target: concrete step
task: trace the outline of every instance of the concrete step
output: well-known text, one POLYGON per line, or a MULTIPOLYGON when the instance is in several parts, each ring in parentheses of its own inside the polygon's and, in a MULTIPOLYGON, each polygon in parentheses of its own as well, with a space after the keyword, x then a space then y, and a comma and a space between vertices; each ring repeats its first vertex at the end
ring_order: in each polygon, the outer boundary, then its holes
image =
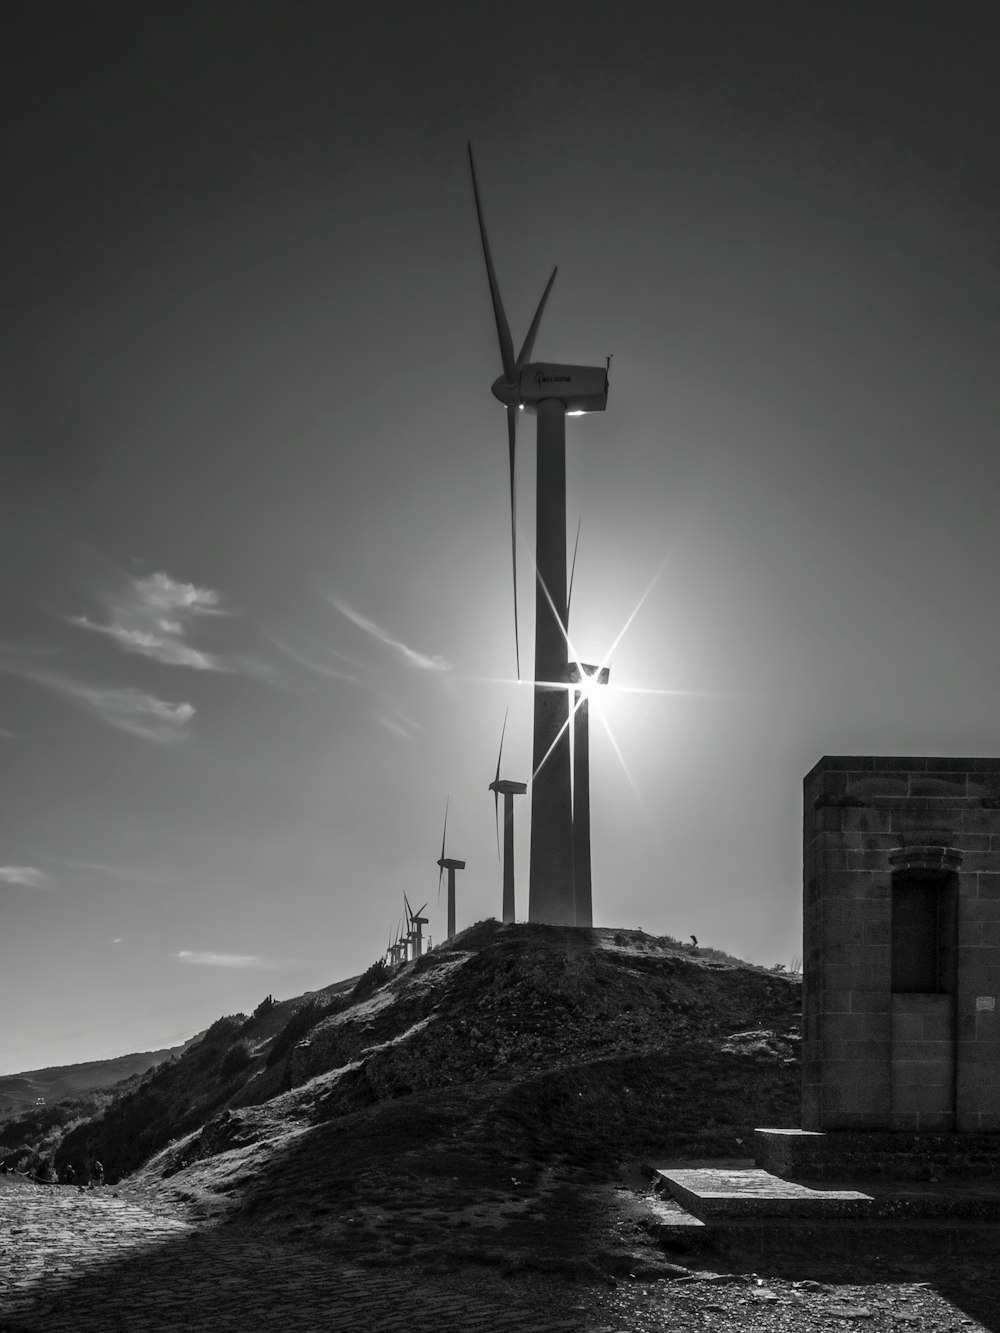
POLYGON ((673 1198, 696 1217, 706 1222, 744 1218, 861 1218, 871 1215, 873 1202, 870 1195, 855 1190, 840 1188, 815 1188, 784 1180, 758 1168, 670 1168, 658 1170, 657 1175, 673 1198))
POLYGON ((965 1221, 982 1224, 1000 1221, 1000 1189, 997 1181, 971 1182, 916 1183, 912 1181, 865 1181, 863 1190, 852 1187, 858 1182, 829 1182, 806 1184, 787 1180, 759 1168, 679 1165, 658 1169, 658 1190, 666 1192, 691 1214, 707 1223, 765 1220, 906 1222, 965 1221))
POLYGON ((781 1128, 757 1128, 754 1132, 754 1164, 777 1175, 801 1182, 818 1180, 851 1181, 867 1189, 867 1182, 877 1180, 923 1182, 965 1180, 976 1184, 989 1180, 1000 1190, 1000 1134, 914 1133, 899 1131, 834 1131, 820 1132, 781 1128))

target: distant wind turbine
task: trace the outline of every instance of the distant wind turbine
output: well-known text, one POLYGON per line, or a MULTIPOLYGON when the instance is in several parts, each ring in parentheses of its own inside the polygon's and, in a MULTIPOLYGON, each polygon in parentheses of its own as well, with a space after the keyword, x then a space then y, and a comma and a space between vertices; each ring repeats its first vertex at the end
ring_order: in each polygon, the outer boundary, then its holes
MULTIPOLYGON (((522 409, 537 416, 536 548, 536 610, 529 909, 528 920, 571 925, 575 923, 572 798, 570 764, 568 666, 566 631, 566 490, 565 415, 606 410, 608 391, 608 365, 601 367, 532 362, 533 345, 557 270, 553 270, 516 358, 488 242, 470 143, 469 158, 478 221, 503 369, 491 387, 493 395, 506 407, 510 478, 512 548, 516 545, 515 456, 518 411, 522 409)), ((515 594, 515 645, 520 676, 515 594)), ((516 586, 516 557, 511 556, 516 586)))
POLYGON ((397 922, 396 934, 390 945, 389 952, 390 963, 394 966, 399 964, 401 960, 405 961, 405 957, 406 945, 402 939, 402 922, 397 922))
POLYGON ((455 923, 455 871, 466 867, 466 861, 445 857, 448 810, 448 799, 446 805, 441 850, 441 855, 437 862, 440 867, 438 889, 438 900, 440 901, 441 882, 446 869, 448 873, 447 904, 447 938, 451 939, 456 932, 455 923))
POLYGON ((412 943, 414 960, 422 957, 422 926, 428 924, 428 919, 421 915, 426 908, 426 902, 415 914, 410 907, 408 900, 404 892, 404 898, 409 926, 407 939, 412 943))
POLYGON ((515 918, 514 854, 513 849, 513 797, 527 792, 527 783, 500 779, 502 753, 507 717, 505 713, 499 748, 495 779, 489 786, 495 797, 495 815, 497 831, 498 855, 500 850, 499 835, 499 796, 504 795, 503 881, 502 920, 504 924, 513 923, 515 918))

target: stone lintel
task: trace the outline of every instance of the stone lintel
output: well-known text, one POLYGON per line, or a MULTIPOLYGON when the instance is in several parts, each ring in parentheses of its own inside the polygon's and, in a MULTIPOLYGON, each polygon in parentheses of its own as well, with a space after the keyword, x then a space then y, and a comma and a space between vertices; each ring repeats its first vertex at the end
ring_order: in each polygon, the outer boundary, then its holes
POLYGON ((951 845, 927 842, 908 844, 889 851, 888 860, 892 875, 919 878, 940 878, 957 872, 962 868, 963 852, 951 845))

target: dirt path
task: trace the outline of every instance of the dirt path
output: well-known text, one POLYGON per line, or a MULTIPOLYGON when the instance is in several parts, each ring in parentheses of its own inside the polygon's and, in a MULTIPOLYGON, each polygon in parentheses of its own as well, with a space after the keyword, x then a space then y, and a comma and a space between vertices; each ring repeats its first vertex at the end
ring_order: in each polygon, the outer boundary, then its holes
POLYGON ((477 1275, 423 1279, 415 1268, 369 1269, 311 1250, 257 1241, 223 1228, 200 1230, 187 1221, 156 1214, 105 1191, 25 1186, 0 1189, 0 1329, 61 1333, 149 1333, 180 1329, 263 1333, 267 1330, 427 1330, 570 1333, 581 1326, 582 1310, 546 1316, 528 1289, 490 1275, 485 1282, 477 1275))
MULTIPOLYGON (((997 1333, 1000 1293, 995 1265, 963 1260, 937 1266, 915 1262, 910 1273, 843 1261, 837 1268, 816 1255, 770 1266, 768 1273, 710 1268, 707 1261, 658 1279, 650 1271, 611 1284, 531 1271, 505 1277, 496 1266, 466 1263, 449 1272, 428 1273, 424 1266, 404 1260, 372 1266, 333 1247, 297 1244, 240 1227, 197 1225, 181 1213, 108 1188, 90 1191, 5 1181, 0 1189, 0 1333, 164 1333, 168 1330, 268 1333, 272 1330, 348 1330, 352 1333, 593 1333, 686 1333, 693 1329, 766 1333, 859 1328, 875 1333, 997 1333)), ((626 1213, 618 1209, 616 1227, 628 1224, 626 1213)))

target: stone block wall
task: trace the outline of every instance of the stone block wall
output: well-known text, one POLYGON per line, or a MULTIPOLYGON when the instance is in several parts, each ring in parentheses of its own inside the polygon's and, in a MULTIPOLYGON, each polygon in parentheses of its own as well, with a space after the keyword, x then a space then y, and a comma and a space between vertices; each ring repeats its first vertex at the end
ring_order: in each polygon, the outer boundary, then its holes
POLYGON ((807 775, 804 785, 804 969, 803 1128, 807 1130, 856 1129, 986 1132, 1000 1129, 1000 759, 826 757, 807 775), (920 945, 921 957, 906 957, 909 936, 899 926, 903 914, 931 911, 933 946, 920 945), (919 980, 928 967, 934 978, 919 980))

